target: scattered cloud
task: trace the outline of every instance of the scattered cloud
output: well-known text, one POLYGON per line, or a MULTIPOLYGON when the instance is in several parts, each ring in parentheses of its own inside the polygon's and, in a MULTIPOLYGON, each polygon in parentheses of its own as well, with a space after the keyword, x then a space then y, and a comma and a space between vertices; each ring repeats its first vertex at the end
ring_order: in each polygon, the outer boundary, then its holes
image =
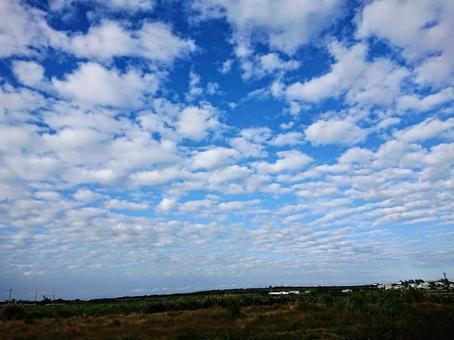
POLYGON ((209 105, 204 105, 200 107, 190 106, 183 109, 176 124, 177 131, 182 137, 197 140, 201 140, 208 136, 209 132, 214 129, 219 128, 221 125, 217 117, 217 112, 215 108, 209 105))
POLYGON ((282 151, 277 153, 279 159, 275 163, 261 162, 256 162, 255 166, 259 172, 268 173, 279 173, 281 172, 298 170, 310 163, 313 160, 308 156, 298 151, 292 150, 290 151, 282 151))
POLYGON ((65 97, 83 105, 103 105, 116 107, 139 106, 146 94, 153 94, 157 88, 158 80, 156 76, 152 74, 143 75, 136 71, 131 70, 124 73, 114 69, 108 69, 99 64, 92 62, 80 64, 78 69, 61 80, 53 78, 52 83, 58 93, 65 97))
POLYGON ((168 26, 160 22, 145 22, 139 29, 135 30, 130 29, 115 21, 103 21, 97 26, 91 27, 86 34, 75 34, 70 37, 67 49, 80 57, 88 57, 103 60, 108 60, 114 57, 140 57, 150 61, 169 63, 178 57, 186 56, 197 48, 192 40, 184 40, 175 35, 168 26))
POLYGON ((26 85, 30 86, 34 86, 38 84, 43 80, 44 76, 44 68, 39 64, 35 62, 29 61, 31 62, 21 61, 15 61, 13 64, 13 70, 15 75, 20 82, 26 85))
POLYGON ((417 81, 422 84, 426 84, 438 86, 452 82, 454 67, 453 57, 454 49, 450 43, 452 31, 454 27, 451 19, 454 9, 452 2, 440 0, 434 1, 420 1, 416 2, 410 1, 387 0, 385 1, 375 1, 366 5, 361 13, 357 33, 359 37, 375 36, 386 40, 392 45, 404 49, 403 56, 410 62, 416 65, 415 73, 417 81))
POLYGON ((398 139, 409 143, 413 142, 422 141, 433 138, 443 138, 444 136, 454 138, 454 118, 451 118, 444 121, 441 121, 437 119, 428 119, 418 124, 404 129, 396 132, 395 134, 398 139))
POLYGON ((47 7, 28 1, 5 0, 0 2, 0 205, 0 276, 12 286, 50 289, 61 278, 61 296, 87 298, 101 294, 121 295, 152 283, 157 291, 213 289, 219 285, 308 284, 358 283, 418 276, 433 277, 453 266, 454 243, 438 235, 451 235, 454 224, 454 189, 453 52, 450 42, 453 7, 449 1, 368 1, 358 8, 346 1, 303 1, 199 0, 187 5, 161 1, 133 0, 52 0, 47 7), (127 271, 128 277, 105 286, 105 278, 122 276, 127 271))
POLYGON ((454 101, 454 91, 451 87, 442 90, 433 94, 431 94, 421 98, 416 95, 405 95, 399 98, 398 104, 398 108, 402 110, 407 110, 426 111, 432 109, 432 108, 450 101, 454 101))
POLYGON ((272 1, 261 2, 259 6, 256 2, 245 0, 236 1, 212 0, 199 0, 192 5, 203 20, 215 17, 224 17, 233 26, 234 34, 233 38, 236 43, 236 54, 240 56, 250 52, 250 39, 262 34, 265 41, 272 49, 292 54, 299 47, 308 42, 323 30, 340 12, 344 1, 332 0, 325 0, 315 4, 310 1, 302 1, 288 0, 282 1, 278 4, 272 1))
POLYGON ((215 147, 208 150, 199 152, 193 156, 192 160, 192 164, 195 169, 213 169, 218 168, 222 166, 228 165, 234 162, 236 158, 238 158, 240 154, 236 150, 223 147, 215 147))
POLYGON ((400 94, 400 85, 403 80, 409 73, 406 69, 395 64, 390 60, 383 58, 379 58, 371 62, 367 61, 367 49, 366 45, 360 43, 355 45, 350 48, 346 48, 337 42, 333 42, 329 48, 330 52, 334 57, 336 61, 331 67, 330 72, 303 82, 296 82, 289 85, 285 90, 285 96, 291 100, 299 100, 311 102, 318 102, 323 99, 345 95, 347 101, 353 104, 372 105, 386 106, 392 104, 394 98, 400 94))
POLYGON ((367 135, 367 130, 360 127, 350 120, 345 120, 331 119, 329 120, 319 120, 307 127, 305 131, 305 136, 311 143, 316 145, 325 144, 342 144, 349 145, 359 143, 364 141, 367 135))

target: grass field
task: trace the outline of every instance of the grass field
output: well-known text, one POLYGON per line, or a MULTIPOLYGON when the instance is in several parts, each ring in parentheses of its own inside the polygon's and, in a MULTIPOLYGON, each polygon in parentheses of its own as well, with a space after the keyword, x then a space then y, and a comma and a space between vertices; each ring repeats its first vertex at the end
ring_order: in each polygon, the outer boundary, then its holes
POLYGON ((263 291, 227 293, 218 292, 178 296, 148 297, 113 300, 100 300, 88 302, 71 302, 61 305, 2 306, 3 321, 0 321, 0 337, 7 339, 75 339, 79 338, 90 339, 234 339, 240 338, 275 339, 422 339, 452 339, 454 334, 454 296, 449 293, 439 293, 426 294, 411 290, 396 292, 389 292, 358 290, 350 294, 343 294, 336 290, 324 289, 302 295, 273 297, 263 291))

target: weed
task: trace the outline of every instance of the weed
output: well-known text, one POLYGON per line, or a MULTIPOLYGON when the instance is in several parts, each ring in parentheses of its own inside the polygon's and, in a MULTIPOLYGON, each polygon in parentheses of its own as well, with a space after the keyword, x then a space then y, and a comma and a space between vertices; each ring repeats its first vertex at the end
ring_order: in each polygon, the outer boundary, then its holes
POLYGON ((23 306, 15 304, 11 304, 3 307, 2 314, 2 319, 5 320, 21 320, 25 319, 26 314, 23 306))

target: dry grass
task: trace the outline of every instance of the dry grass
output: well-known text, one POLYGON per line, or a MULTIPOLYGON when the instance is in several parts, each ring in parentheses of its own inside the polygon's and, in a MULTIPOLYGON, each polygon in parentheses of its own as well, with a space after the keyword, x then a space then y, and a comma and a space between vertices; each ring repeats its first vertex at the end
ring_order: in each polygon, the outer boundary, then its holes
POLYGON ((304 313, 288 306, 242 307, 243 316, 239 318, 232 318, 224 308, 213 308, 191 311, 166 312, 153 314, 136 313, 127 315, 113 315, 98 317, 78 317, 63 319, 41 319, 33 321, 16 321, 0 322, 0 332, 2 338, 9 339, 34 339, 38 338, 53 339, 172 339, 211 338, 224 339, 246 337, 253 338, 286 339, 307 337, 312 339, 321 338, 339 338, 327 330, 323 329, 312 329, 304 330, 304 313))

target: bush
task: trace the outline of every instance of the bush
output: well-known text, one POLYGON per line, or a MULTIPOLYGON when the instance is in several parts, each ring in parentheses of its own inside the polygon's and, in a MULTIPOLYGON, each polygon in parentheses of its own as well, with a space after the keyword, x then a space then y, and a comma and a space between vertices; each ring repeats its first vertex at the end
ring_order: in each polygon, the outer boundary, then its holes
POLYGON ((406 302, 409 303, 417 303, 421 302, 424 298, 424 296, 422 292, 417 290, 413 288, 410 288, 403 293, 403 297, 406 302))
POLYGON ((232 304, 228 304, 225 308, 227 311, 230 318, 237 318, 242 317, 244 316, 239 305, 240 304, 234 303, 230 303, 232 304))
POLYGON ((300 310, 305 311, 316 309, 315 301, 314 300, 313 296, 301 296, 298 300, 297 304, 297 308, 300 310))
POLYGON ((347 298, 345 305, 345 306, 348 311, 362 314, 368 311, 368 304, 367 297, 363 294, 355 293, 347 298))
POLYGON ((7 305, 3 308, 2 313, 2 319, 5 320, 21 320, 25 319, 25 311, 24 307, 20 305, 13 304, 11 305, 7 305))

